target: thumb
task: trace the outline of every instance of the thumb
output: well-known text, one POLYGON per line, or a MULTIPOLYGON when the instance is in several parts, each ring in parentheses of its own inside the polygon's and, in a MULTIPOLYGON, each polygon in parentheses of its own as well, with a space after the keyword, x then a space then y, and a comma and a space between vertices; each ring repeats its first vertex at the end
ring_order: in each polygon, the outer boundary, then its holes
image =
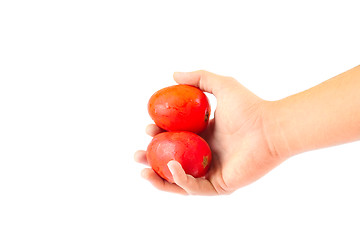
POLYGON ((175 81, 179 84, 185 84, 194 86, 199 88, 203 91, 214 94, 217 98, 224 89, 228 89, 233 87, 236 82, 236 80, 230 77, 221 76, 213 73, 202 70, 191 72, 175 72, 173 76, 175 81))
POLYGON ((213 195, 217 194, 217 192, 214 187, 210 181, 204 178, 194 178, 193 176, 186 174, 180 163, 174 160, 170 161, 169 161, 167 165, 173 177, 174 181, 174 183, 180 187, 184 190, 189 194, 194 195, 213 195))

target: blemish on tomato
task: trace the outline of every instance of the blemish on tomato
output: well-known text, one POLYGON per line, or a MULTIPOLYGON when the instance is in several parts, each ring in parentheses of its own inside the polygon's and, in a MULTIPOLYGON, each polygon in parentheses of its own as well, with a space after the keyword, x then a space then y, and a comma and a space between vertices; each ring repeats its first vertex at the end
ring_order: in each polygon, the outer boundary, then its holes
POLYGON ((204 121, 207 122, 209 120, 209 116, 210 114, 208 110, 206 110, 205 117, 204 121))
POLYGON ((204 156, 203 158, 202 165, 204 169, 208 164, 209 160, 208 162, 208 156, 204 156))

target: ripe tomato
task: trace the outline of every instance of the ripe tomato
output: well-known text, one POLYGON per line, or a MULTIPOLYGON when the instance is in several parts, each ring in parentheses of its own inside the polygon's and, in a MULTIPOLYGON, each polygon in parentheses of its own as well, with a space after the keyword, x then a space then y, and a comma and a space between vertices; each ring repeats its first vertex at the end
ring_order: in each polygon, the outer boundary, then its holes
POLYGON ((210 166, 212 158, 211 151, 206 141, 199 136, 191 132, 163 132, 154 137, 148 146, 147 151, 147 159, 149 164, 156 173, 163 178, 172 183, 174 182, 172 175, 167 167, 167 163, 172 160, 178 161, 182 166, 185 172, 197 178, 205 175, 210 166))
POLYGON ((199 89, 195 87, 187 85, 176 85, 161 89, 152 95, 148 103, 148 110, 149 114, 156 124, 161 128, 168 131, 188 131, 198 133, 204 130, 208 124, 210 113, 210 105, 207 96, 199 89))

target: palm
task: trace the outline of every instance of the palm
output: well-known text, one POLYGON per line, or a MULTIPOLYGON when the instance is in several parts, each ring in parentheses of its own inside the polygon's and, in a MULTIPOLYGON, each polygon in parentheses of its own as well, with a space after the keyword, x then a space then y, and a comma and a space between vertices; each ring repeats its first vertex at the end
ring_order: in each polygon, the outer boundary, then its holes
POLYGON ((271 166, 267 166, 267 162, 275 162, 273 161, 266 161, 272 158, 264 136, 262 122, 261 108, 263 101, 247 91, 248 97, 246 103, 241 97, 241 93, 234 91, 229 91, 224 98, 218 99, 218 105, 216 110, 214 119, 212 119, 207 130, 203 133, 203 137, 208 141, 213 153, 213 164, 207 178, 213 185, 226 192, 230 192, 255 180, 271 169, 271 166))

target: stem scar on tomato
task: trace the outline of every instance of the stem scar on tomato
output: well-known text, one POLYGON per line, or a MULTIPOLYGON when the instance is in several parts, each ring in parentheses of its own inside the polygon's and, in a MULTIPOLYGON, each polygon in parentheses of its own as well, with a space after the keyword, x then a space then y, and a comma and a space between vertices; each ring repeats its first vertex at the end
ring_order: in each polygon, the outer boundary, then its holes
POLYGON ((205 114, 204 122, 205 121, 206 123, 209 119, 209 116, 210 114, 208 110, 207 110, 205 114))
POLYGON ((208 160, 208 156, 204 156, 203 158, 202 165, 204 169, 208 164, 210 162, 208 160))

